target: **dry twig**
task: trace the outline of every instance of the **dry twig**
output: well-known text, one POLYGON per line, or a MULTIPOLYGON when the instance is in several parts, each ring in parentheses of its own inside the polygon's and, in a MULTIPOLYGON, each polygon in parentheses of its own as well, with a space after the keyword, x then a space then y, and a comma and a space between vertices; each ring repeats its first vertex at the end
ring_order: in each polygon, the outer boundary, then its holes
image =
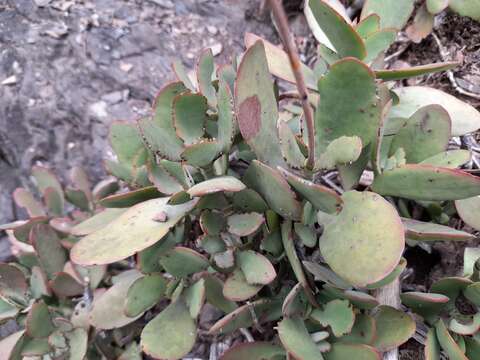
POLYGON ((281 0, 269 0, 270 6, 281 38, 284 44, 285 49, 288 55, 295 78, 297 87, 303 107, 308 133, 308 146, 309 150, 307 162, 307 169, 313 169, 314 165, 315 144, 314 133, 314 120, 313 111, 309 103, 308 91, 305 82, 301 69, 301 65, 296 45, 290 32, 287 18, 281 0))

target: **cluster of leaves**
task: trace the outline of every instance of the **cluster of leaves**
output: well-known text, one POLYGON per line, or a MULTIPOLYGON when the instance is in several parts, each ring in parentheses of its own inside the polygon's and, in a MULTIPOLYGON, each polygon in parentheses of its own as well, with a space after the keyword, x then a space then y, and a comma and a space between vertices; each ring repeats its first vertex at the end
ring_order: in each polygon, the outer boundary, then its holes
MULTIPOLYGON (((456 208, 465 221, 478 229, 480 179, 459 169, 471 157, 467 150, 449 148, 450 138, 480 129, 480 112, 440 90, 424 87, 393 88, 393 81, 452 68, 452 63, 434 64, 399 70, 383 70, 383 53, 394 40, 396 32, 380 25, 390 17, 380 8, 371 16, 373 1, 368 1, 359 24, 353 24, 342 9, 320 0, 310 0, 306 9, 308 22, 319 42, 319 57, 314 69, 301 65, 316 115, 313 135, 305 127, 296 100, 285 100, 271 74, 290 83, 295 81, 286 52, 251 33, 245 36, 247 50, 238 63, 216 67, 211 51, 202 52, 193 77, 178 63, 173 65, 178 80, 166 85, 156 97, 151 115, 135 122, 115 122, 109 136, 117 160, 106 162, 108 170, 130 188, 117 194, 118 182, 107 180, 91 190, 84 172, 73 170, 72 187, 63 191, 57 179, 43 168, 32 171, 47 210, 26 190, 17 190, 14 196, 17 205, 28 210, 31 219, 5 226, 17 250, 17 262, 0 265, 1 319, 15 318, 24 329, 0 341, 0 351, 9 359, 142 359, 142 352, 157 359, 180 359, 195 346, 202 307, 207 303, 225 314, 206 330, 205 336, 224 336, 244 327, 268 341, 238 344, 222 355, 222 359, 282 359, 288 356, 304 360, 380 359, 380 353, 400 346, 415 333, 416 325, 411 314, 379 303, 373 292, 397 279, 407 265, 402 256, 406 242, 411 246, 426 246, 433 241, 467 241, 474 235, 445 226, 456 208), (325 174, 338 174, 341 184, 338 192, 315 181, 325 174), (64 215, 64 198, 77 208, 64 215), (372 182, 359 184, 362 174, 371 174, 372 182), (314 168, 308 168, 306 158, 314 152, 314 168), (315 138, 315 150, 307 147, 309 135, 315 138), (277 329, 263 333, 266 327, 277 329)), ((439 359, 440 347, 453 359, 477 359, 480 346, 478 315, 467 318, 455 310, 455 298, 461 293, 478 307, 478 271, 473 271, 477 249, 468 250, 464 277, 442 279, 427 293, 404 293, 401 300, 430 326, 426 351, 427 360, 439 359)))
POLYGON ((367 0, 362 12, 362 16, 375 13, 381 16, 381 24, 382 28, 394 28, 401 29, 407 22, 415 11, 415 15, 412 24, 407 27, 406 32, 410 39, 416 42, 419 42, 431 33, 433 29, 436 16, 448 9, 462 16, 469 17, 480 22, 480 0, 422 0, 420 5, 414 12, 416 0, 406 0, 402 1, 388 0, 383 1, 375 0, 367 0))

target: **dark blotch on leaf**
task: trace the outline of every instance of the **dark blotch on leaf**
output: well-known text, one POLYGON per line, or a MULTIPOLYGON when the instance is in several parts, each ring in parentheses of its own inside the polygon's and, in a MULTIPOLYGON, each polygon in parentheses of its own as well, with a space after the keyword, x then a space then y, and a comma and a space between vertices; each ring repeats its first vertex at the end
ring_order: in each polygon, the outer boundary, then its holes
POLYGON ((261 121, 261 105, 256 94, 244 100, 240 105, 238 113, 239 125, 240 131, 244 139, 248 141, 250 139, 256 136, 260 129, 261 121))

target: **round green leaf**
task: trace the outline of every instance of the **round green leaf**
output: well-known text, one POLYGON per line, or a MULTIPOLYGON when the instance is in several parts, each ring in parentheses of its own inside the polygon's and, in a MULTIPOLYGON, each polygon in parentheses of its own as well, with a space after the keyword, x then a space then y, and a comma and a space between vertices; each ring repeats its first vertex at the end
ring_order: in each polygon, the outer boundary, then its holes
POLYGON ((94 299, 93 306, 89 316, 90 324, 98 329, 112 329, 122 327, 134 321, 143 314, 136 317, 127 317, 125 314, 125 301, 130 287, 137 279, 141 277, 141 274, 136 271, 130 271, 132 272, 122 273, 123 277, 103 294, 99 297, 94 299))
POLYGON ((228 231, 234 235, 243 236, 247 236, 252 234, 256 232, 264 222, 264 218, 262 214, 256 213, 252 212, 254 213, 236 214, 232 215, 227 218, 228 231))
POLYGON ((129 289, 125 301, 125 314, 129 317, 136 317, 155 305, 164 295, 168 281, 160 274, 149 274, 135 280, 129 289))
POLYGON ((141 345, 143 352, 154 358, 161 359, 179 359, 186 355, 192 348, 195 343, 197 330, 196 325, 186 305, 181 299, 171 304, 145 326, 141 335, 141 345))
POLYGON ((166 271, 172 275, 178 277, 184 277, 204 270, 208 268, 209 264, 208 260, 204 256, 189 248, 183 247, 176 247, 160 257, 159 261, 166 271))
POLYGON ((326 261, 335 272, 350 283, 357 286, 366 286, 382 279, 396 267, 401 257, 405 245, 403 224, 394 207, 387 201, 377 194, 369 192, 361 192, 351 191, 343 194, 344 205, 342 211, 327 224, 320 240, 320 250, 326 261))
POLYGON ((244 275, 247 282, 252 285, 266 285, 270 283, 274 280, 276 276, 276 272, 273 266, 269 260, 264 256, 256 252, 249 250, 245 251, 241 251, 236 253, 236 259, 244 275))
POLYGON ((240 269, 236 269, 226 280, 223 288, 223 294, 226 299, 234 301, 244 301, 252 297, 258 293, 262 287, 262 285, 252 285, 248 283, 243 273, 240 269))
POLYGON ((408 315, 403 312, 388 306, 380 306, 374 316, 377 328, 377 336, 373 344, 380 352, 388 351, 397 347, 404 343, 415 333, 416 325, 414 320, 408 315))
POLYGON ((469 198, 455 201, 455 205, 458 213, 462 220, 467 224, 475 229, 480 231, 480 196, 476 196, 469 198))
POLYGON ((219 192, 238 192, 245 189, 245 185, 241 181, 234 177, 230 176, 224 176, 222 177, 218 177, 204 181, 193 186, 187 191, 190 196, 195 197, 199 197, 219 192))

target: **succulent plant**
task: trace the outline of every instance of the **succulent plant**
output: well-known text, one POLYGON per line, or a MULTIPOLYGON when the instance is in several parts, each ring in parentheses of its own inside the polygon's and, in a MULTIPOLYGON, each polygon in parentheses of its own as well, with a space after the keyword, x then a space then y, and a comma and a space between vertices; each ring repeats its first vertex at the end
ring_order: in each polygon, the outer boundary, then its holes
MULTIPOLYGON (((16 263, 0 264, 2 319, 16 318, 23 329, 0 342, 0 349, 10 360, 24 357, 84 359, 142 359, 142 353, 157 359, 181 359, 193 349, 200 331, 205 336, 224 336, 246 327, 260 335, 265 326, 277 329, 255 342, 236 345, 222 355, 222 359, 328 359, 380 359, 380 353, 399 347, 415 333, 416 326, 411 314, 379 303, 373 292, 397 279, 407 265, 402 256, 405 246, 426 246, 433 241, 467 241, 475 236, 445 225, 455 204, 464 221, 477 228, 480 193, 480 178, 459 169, 471 157, 468 151, 450 148, 450 138, 480 129, 480 112, 444 92, 426 87, 395 88, 393 81, 452 68, 456 63, 441 63, 399 70, 382 69, 383 54, 396 37, 390 26, 403 26, 402 16, 385 13, 369 0, 357 25, 323 0, 310 0, 307 5, 307 17, 319 44, 315 70, 302 63, 299 68, 311 93, 300 100, 314 107, 315 119, 305 127, 297 96, 283 96, 271 75, 295 84, 297 75, 290 66, 288 53, 251 33, 245 36, 246 50, 239 63, 216 67, 211 51, 202 52, 193 77, 178 61, 173 67, 178 80, 164 86, 155 99, 151 115, 133 122, 117 122, 111 125, 109 137, 116 159, 105 162, 108 170, 123 182, 125 191, 118 192, 118 182, 106 181, 91 191, 84 174, 77 169, 72 179, 74 186, 63 191, 60 184, 47 170, 38 168, 33 171, 47 211, 24 189, 13 194, 18 205, 27 209, 31 219, 5 226, 19 248, 16 263), (209 329, 199 329, 199 317, 206 302, 223 313, 209 329), (341 183, 333 188, 321 179, 337 173, 341 183), (64 198, 79 209, 64 214, 64 198), (411 216, 412 208, 423 210, 421 218, 411 216), (367 174, 371 181, 359 181, 367 174)), ((474 316, 470 324, 453 316, 448 330, 441 315, 461 292, 474 303, 478 300, 475 248, 466 258, 467 277, 440 280, 429 294, 403 293, 402 302, 432 325, 425 350, 435 360, 441 348, 454 359, 478 353, 478 319, 474 316)))

